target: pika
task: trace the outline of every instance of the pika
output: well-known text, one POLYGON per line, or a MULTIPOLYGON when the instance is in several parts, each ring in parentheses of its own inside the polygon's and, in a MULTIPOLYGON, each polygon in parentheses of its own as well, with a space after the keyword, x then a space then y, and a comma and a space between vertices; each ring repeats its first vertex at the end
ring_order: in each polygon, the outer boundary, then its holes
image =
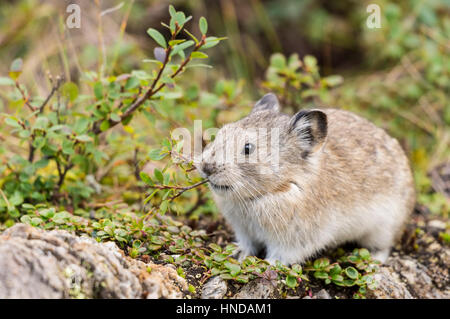
POLYGON ((227 221, 233 228, 240 252, 239 259, 265 251, 265 259, 272 264, 277 260, 285 264, 302 263, 326 248, 334 247, 347 242, 353 242, 369 249, 375 259, 385 262, 415 204, 415 188, 408 160, 397 140, 391 137, 382 129, 351 112, 332 108, 303 110, 292 116, 281 113, 277 96, 269 93, 256 103, 248 116, 236 122, 224 125, 217 133, 213 142, 209 143, 203 151, 199 169, 200 174, 208 180, 215 202, 227 221))

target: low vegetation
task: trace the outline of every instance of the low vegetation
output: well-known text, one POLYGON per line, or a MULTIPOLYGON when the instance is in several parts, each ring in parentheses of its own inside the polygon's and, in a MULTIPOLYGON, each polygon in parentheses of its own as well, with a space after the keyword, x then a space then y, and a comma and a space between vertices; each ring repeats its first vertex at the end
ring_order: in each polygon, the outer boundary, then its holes
MULTIPOLYGON (((123 66, 111 68, 100 60, 96 70, 83 71, 76 81, 63 76, 47 75, 48 93, 40 96, 24 78, 24 60, 17 58, 0 78, 0 230, 21 222, 46 229, 63 229, 92 237, 99 241, 115 241, 130 257, 175 265, 180 276, 185 277, 195 266, 201 275, 191 282, 190 293, 198 297, 198 290, 209 277, 218 275, 237 284, 243 284, 260 277, 277 286, 283 296, 308 293, 311 280, 350 291, 354 298, 364 298, 368 289, 374 289, 377 284, 374 277, 379 267, 365 247, 347 251, 340 248, 303 265, 271 265, 253 255, 239 262, 235 259, 237 247, 232 243, 232 236, 217 211, 205 183, 197 173, 192 159, 181 156, 182 143, 170 134, 173 129, 179 127, 193 128, 195 119, 203 119, 203 129, 216 127, 239 118, 248 113, 255 95, 244 80, 230 80, 214 72, 213 67, 205 62, 213 48, 230 40, 220 35, 213 36, 204 17, 197 20, 169 6, 170 20, 163 24, 164 32, 154 26, 146 31, 156 46, 139 64, 139 70, 123 66), (212 85, 204 85, 195 78, 215 77, 212 85)), ((425 15, 421 14, 416 23, 404 25, 407 18, 398 5, 390 2, 384 15, 391 27, 365 34, 368 56, 373 68, 387 59, 392 67, 368 74, 361 72, 347 80, 341 75, 321 75, 318 60, 313 56, 272 54, 263 80, 259 82, 259 94, 271 91, 278 95, 287 113, 309 106, 335 105, 358 112, 371 119, 397 137, 405 148, 414 167, 419 205, 437 216, 448 218, 450 206, 445 187, 438 183, 439 176, 434 169, 449 159, 450 124, 448 56, 449 48, 444 35, 450 31, 450 19, 441 16, 439 6, 425 15), (389 44, 381 46, 369 44, 379 36, 389 44)), ((448 230, 440 234, 441 241, 448 245, 448 230)), ((114 63, 122 61, 118 52, 114 63)))

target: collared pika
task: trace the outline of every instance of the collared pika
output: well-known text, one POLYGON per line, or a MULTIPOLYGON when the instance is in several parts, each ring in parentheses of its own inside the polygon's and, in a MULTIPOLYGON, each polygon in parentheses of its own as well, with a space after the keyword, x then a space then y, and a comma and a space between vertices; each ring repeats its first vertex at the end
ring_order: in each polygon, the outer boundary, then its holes
POLYGON ((371 250, 374 258, 384 262, 414 206, 415 194, 413 179, 407 158, 398 142, 384 131, 366 120, 350 112, 336 109, 325 109, 303 110, 292 116, 281 113, 276 95, 268 94, 255 104, 250 114, 237 122, 225 125, 218 131, 214 141, 205 148, 199 168, 200 173, 208 179, 216 204, 234 230, 240 251, 240 258, 266 250, 266 260, 272 263, 278 260, 285 264, 302 263, 322 250, 348 242, 354 242, 371 250))

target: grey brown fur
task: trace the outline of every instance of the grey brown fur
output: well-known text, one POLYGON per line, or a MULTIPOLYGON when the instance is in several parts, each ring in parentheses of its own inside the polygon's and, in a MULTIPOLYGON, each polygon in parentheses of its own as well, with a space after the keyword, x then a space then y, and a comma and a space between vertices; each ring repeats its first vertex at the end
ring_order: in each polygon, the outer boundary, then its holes
POLYGON ((336 109, 304 110, 291 117, 280 112, 278 101, 272 93, 259 100, 249 115, 237 122, 225 125, 218 133, 215 140, 205 149, 200 167, 201 173, 209 178, 215 201, 227 220, 233 227, 243 257, 257 253, 260 249, 265 248, 269 262, 279 260, 287 264, 304 261, 325 248, 353 241, 375 252, 375 257, 384 261, 398 236, 415 203, 414 183, 408 161, 398 142, 381 129, 364 119, 350 112, 336 109), (279 129, 279 153, 274 153, 271 129, 279 129), (267 135, 247 136, 247 132, 255 128, 269 128, 267 135), (242 150, 247 142, 254 144, 257 150, 251 154, 243 155, 242 150), (279 166, 274 165, 273 158, 279 154, 279 166), (235 151, 231 158, 223 155, 231 150, 235 151), (236 161, 243 157, 244 161, 236 161))

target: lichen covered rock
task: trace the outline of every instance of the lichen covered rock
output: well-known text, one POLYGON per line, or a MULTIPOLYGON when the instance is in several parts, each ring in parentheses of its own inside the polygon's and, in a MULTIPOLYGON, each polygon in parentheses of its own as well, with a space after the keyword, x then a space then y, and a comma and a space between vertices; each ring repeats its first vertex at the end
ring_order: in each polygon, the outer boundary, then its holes
POLYGON ((77 236, 65 231, 58 230, 46 231, 23 224, 18 224, 0 234, 0 299, 9 298, 182 298, 187 288, 187 284, 185 280, 177 275, 176 271, 169 267, 148 263, 126 257, 114 242, 100 243, 91 238, 77 236))

